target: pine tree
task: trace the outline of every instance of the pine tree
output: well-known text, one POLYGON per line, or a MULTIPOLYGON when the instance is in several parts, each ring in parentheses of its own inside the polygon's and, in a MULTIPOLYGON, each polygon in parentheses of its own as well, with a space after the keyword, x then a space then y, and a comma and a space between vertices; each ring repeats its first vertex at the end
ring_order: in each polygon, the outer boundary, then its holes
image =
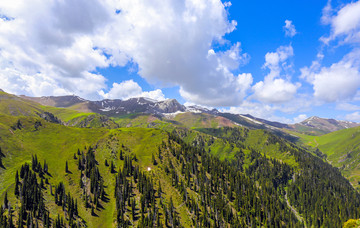
POLYGON ((115 172, 115 169, 113 161, 111 161, 110 172, 113 173, 115 172))
POLYGON ((91 206, 91 215, 94 216, 95 216, 94 208, 92 204, 91 206))
POLYGON ((154 154, 152 154, 152 161, 153 165, 157 165, 157 162, 155 158, 154 154))
POLYGON ((66 160, 65 171, 67 174, 69 171, 68 166, 68 162, 66 160))
POLYGON ((19 196, 19 176, 18 171, 16 171, 15 182, 15 191, 14 189, 15 196, 19 196))
POLYGON ((4 208, 7 209, 8 208, 9 200, 8 202, 7 192, 5 192, 4 203, 4 208))
POLYGON ((120 160, 124 160, 123 153, 122 149, 121 151, 120 149, 120 157, 119 155, 120 159, 120 160))
POLYGON ((46 173, 47 175, 48 171, 48 166, 46 162, 46 160, 44 160, 44 164, 43 169, 44 173, 46 173))

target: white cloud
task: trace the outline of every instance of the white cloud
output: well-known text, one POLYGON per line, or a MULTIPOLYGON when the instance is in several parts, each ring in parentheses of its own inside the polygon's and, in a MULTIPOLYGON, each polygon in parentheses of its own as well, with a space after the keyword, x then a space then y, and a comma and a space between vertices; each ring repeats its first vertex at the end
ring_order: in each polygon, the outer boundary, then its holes
POLYGON ((348 103, 339 103, 337 104, 336 105, 336 109, 340 110, 351 111, 355 111, 360 110, 360 106, 348 103))
POLYGON ((282 46, 277 49, 276 52, 268 52, 265 56, 265 62, 262 68, 267 68, 270 70, 269 74, 265 76, 264 81, 261 81, 255 84, 252 88, 254 92, 254 98, 267 103, 280 103, 285 102, 291 100, 299 87, 301 86, 300 83, 292 84, 287 78, 283 79, 281 73, 285 71, 291 70, 292 64, 287 63, 287 59, 293 55, 293 49, 291 45, 287 46, 282 46))
POLYGON ((231 107, 226 109, 221 109, 222 112, 228 112, 236 114, 249 114, 259 118, 264 118, 268 119, 270 115, 271 117, 275 109, 270 105, 264 105, 258 102, 253 102, 245 101, 240 105, 235 107, 231 107))
POLYGON ((339 10, 337 12, 334 16, 334 11, 331 6, 330 0, 323 10, 323 14, 321 19, 324 24, 331 24, 331 32, 330 36, 326 37, 324 36, 319 39, 328 45, 330 41, 334 40, 339 37, 342 37, 341 43, 360 43, 360 1, 348 3, 339 10))
POLYGON ((298 116, 294 117, 293 122, 296 123, 302 122, 303 120, 307 119, 307 115, 305 114, 299 114, 298 116))
MULTIPOLYGON (((41 74, 45 81, 52 81, 55 87, 51 90, 44 90, 40 95, 51 95, 53 91, 83 95, 87 98, 97 99, 101 98, 100 91, 106 89, 106 77, 93 73, 99 68, 105 68, 109 66, 124 66, 128 63, 136 64, 139 74, 149 82, 159 86, 179 85, 181 94, 189 101, 206 105, 235 105, 241 103, 252 81, 251 75, 234 75, 231 71, 248 62, 249 56, 241 52, 240 42, 235 44, 227 50, 215 52, 212 48, 214 43, 225 44, 224 35, 233 31, 236 26, 236 21, 229 21, 227 9, 232 3, 223 3, 219 0, 205 1, 192 0, 180 1, 174 0, 134 1, 130 0, 114 1, 82 0, 75 2, 69 0, 59 1, 37 1, 16 0, 0 2, 0 14, 6 16, 0 20, 0 70, 14 69, 21 74, 36 78, 36 74, 41 74), (76 84, 88 80, 92 86, 86 86, 86 83, 76 84), (99 82, 99 86, 92 85, 99 82)), ((14 93, 26 91, 28 95, 34 95, 32 85, 20 80, 18 85, 23 89, 8 85, 7 89, 14 93)), ((2 80, 10 80, 8 75, 0 74, 2 80)))
POLYGON ((163 90, 157 89, 156 90, 150 91, 145 91, 140 94, 140 97, 145 97, 150 98, 154 100, 160 101, 165 100, 165 96, 162 91, 163 90))
POLYGON ((293 98, 293 97, 300 85, 299 83, 293 84, 292 83, 280 78, 276 78, 278 79, 268 80, 262 81, 257 83, 253 86, 253 90, 255 91, 256 98, 264 102, 273 103, 280 103, 288 101, 293 98))
POLYGON ((277 109, 277 108, 272 105, 265 105, 261 103, 257 102, 251 102, 245 101, 240 105, 235 107, 231 107, 226 109, 222 109, 219 111, 223 112, 227 112, 235 114, 249 114, 255 117, 264 119, 272 121, 277 121, 283 123, 292 123, 292 120, 285 117, 281 117, 274 114, 277 109))
POLYGON ((354 113, 347 114, 345 117, 346 120, 351 121, 360 122, 360 113, 358 112, 352 112, 354 113))
POLYGON ((108 93, 103 92, 105 91, 100 91, 100 94, 103 98, 108 99, 121 99, 125 100, 134 97, 145 97, 150 98, 156 100, 165 100, 165 97, 161 90, 159 89, 152 91, 143 91, 141 87, 135 82, 132 80, 128 80, 120 83, 113 83, 112 87, 108 93))
POLYGON ((322 14, 321 21, 324 25, 330 24, 331 23, 332 13, 333 15, 333 10, 331 4, 331 0, 328 0, 327 4, 326 5, 322 10, 322 14))
MULTIPOLYGON (((338 11, 337 15, 332 19, 332 28, 335 36, 337 36, 343 34, 348 34, 354 32, 358 33, 357 29, 359 29, 360 23, 360 1, 356 1, 358 2, 353 2, 348 4, 338 11)), ((356 34, 351 34, 354 35, 356 34)))
POLYGON ((91 99, 99 99, 98 90, 105 87, 105 77, 90 72, 99 67, 104 67, 108 66, 106 58, 101 51, 94 48, 94 44, 89 34, 93 33, 107 22, 108 18, 106 8, 102 3, 94 1, 79 1, 73 4, 69 1, 54 2, 48 1, 33 1, 31 2, 19 0, 15 1, 0 1, 0 14, 4 15, 9 19, 0 19, 0 77, 2 81, 16 81, 16 85, 10 84, 1 85, 6 91, 18 94, 23 93, 30 95, 56 95, 73 93, 91 99), (7 74, 10 68, 16 74, 7 74), (42 85, 41 90, 38 85, 42 85))
POLYGON ((284 24, 283 28, 285 32, 285 35, 290 37, 294 37, 297 33, 294 25, 293 25, 291 20, 285 20, 285 26, 284 24))
POLYGON ((360 86, 360 75, 357 69, 350 66, 346 64, 345 65, 339 64, 334 64, 329 68, 323 68, 319 73, 314 75, 314 79, 313 83, 314 87, 314 95, 315 97, 328 102, 333 102, 341 100, 349 99, 353 98, 357 91, 360 86))
POLYGON ((314 61, 311 67, 306 67, 301 69, 302 74, 301 77, 305 79, 313 85, 314 97, 322 101, 329 102, 335 102, 339 101, 350 100, 354 98, 357 92, 360 87, 360 75, 358 63, 357 56, 352 52, 347 55, 340 61, 331 65, 330 67, 322 67, 321 69, 319 62, 314 61))
MULTIPOLYGON (((322 50, 318 53, 317 60, 313 61, 311 67, 305 67, 301 69, 301 78, 306 79, 309 83, 313 85, 314 96, 318 101, 329 102, 346 102, 353 101, 359 92, 360 84, 360 51, 358 45, 360 42, 360 1, 350 3, 343 6, 337 11, 331 7, 331 1, 329 0, 327 4, 323 9, 323 14, 321 19, 323 24, 329 24, 331 27, 330 35, 321 37, 320 40, 327 45, 331 45, 330 41, 337 41, 338 43, 337 47, 344 45, 350 45, 351 50, 339 61, 328 66, 322 66, 321 62, 325 57, 322 50)), ((340 104, 336 106, 339 109, 347 109, 352 108, 348 105, 340 104)))

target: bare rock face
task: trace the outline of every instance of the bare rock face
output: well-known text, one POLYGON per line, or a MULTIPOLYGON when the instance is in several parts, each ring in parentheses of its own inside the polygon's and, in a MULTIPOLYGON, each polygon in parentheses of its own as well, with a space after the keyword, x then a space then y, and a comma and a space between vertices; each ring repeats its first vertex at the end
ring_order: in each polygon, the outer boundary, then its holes
POLYGON ((158 109, 159 112, 164 113, 174 113, 179 111, 183 112, 187 109, 182 105, 175 99, 169 99, 155 103, 155 108, 158 109))
POLYGON ((77 106, 74 109, 84 112, 93 112, 101 114, 108 116, 112 116, 125 114, 138 113, 147 113, 156 114, 160 115, 168 113, 182 112, 186 111, 185 106, 181 104, 175 99, 169 99, 162 101, 158 101, 147 98, 140 97, 138 98, 131 98, 126 100, 114 99, 107 99, 99 101, 91 101, 83 99, 77 96, 69 95, 71 96, 55 96, 33 97, 21 96, 21 97, 44 105, 58 107, 72 107, 77 106))

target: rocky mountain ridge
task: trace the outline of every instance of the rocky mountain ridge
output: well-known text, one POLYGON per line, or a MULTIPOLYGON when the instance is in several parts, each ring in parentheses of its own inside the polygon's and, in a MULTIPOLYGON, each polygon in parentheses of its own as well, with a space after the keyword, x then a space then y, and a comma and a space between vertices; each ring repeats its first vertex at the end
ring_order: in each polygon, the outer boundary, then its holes
POLYGON ((57 107, 69 108, 80 111, 95 112, 110 117, 138 113, 146 113, 165 117, 174 116, 180 113, 188 112, 197 113, 204 113, 227 118, 239 125, 259 129, 281 130, 283 129, 294 130, 303 133, 316 135, 329 133, 335 131, 348 128, 360 126, 360 123, 331 119, 322 118, 314 116, 307 119, 299 123, 293 124, 287 124, 274 121, 270 121, 252 116, 248 114, 236 114, 219 112, 217 109, 210 109, 196 105, 186 106, 181 104, 175 99, 168 99, 161 101, 157 101, 146 97, 131 98, 126 100, 116 99, 106 99, 99 101, 90 101, 74 95, 68 96, 52 96, 36 97, 20 96, 23 98, 45 105, 57 107))

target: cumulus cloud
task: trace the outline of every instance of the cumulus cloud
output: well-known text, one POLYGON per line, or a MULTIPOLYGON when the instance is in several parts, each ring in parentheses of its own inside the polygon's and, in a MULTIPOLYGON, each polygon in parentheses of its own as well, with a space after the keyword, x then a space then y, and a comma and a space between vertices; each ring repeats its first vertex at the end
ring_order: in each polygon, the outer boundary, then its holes
POLYGON ((263 102, 272 103, 280 103, 288 101, 292 99, 297 90, 301 85, 298 83, 294 84, 290 82, 287 78, 283 78, 281 74, 284 70, 286 72, 292 68, 292 64, 290 64, 286 61, 289 57, 293 56, 293 49, 291 45, 287 46, 282 46, 277 49, 276 52, 268 52, 265 56, 265 62, 262 68, 266 68, 270 70, 269 74, 265 76, 264 82, 263 80, 255 84, 252 88, 254 92, 254 97, 259 100, 263 102))
POLYGON ((333 10, 329 1, 327 5, 323 8, 322 22, 325 24, 330 24, 331 28, 331 33, 329 37, 321 37, 321 39, 325 44, 329 44, 329 42, 339 37, 344 39, 340 42, 351 43, 360 43, 360 1, 348 3, 334 14, 334 10, 333 10))
POLYGON ((298 116, 294 117, 293 122, 296 123, 302 122, 303 120, 307 119, 307 115, 305 114, 299 114, 298 116))
POLYGON ((152 91, 146 91, 144 92, 140 86, 135 82, 132 80, 128 80, 120 83, 113 83, 112 87, 108 93, 103 92, 105 91, 100 91, 100 95, 104 98, 109 99, 128 99, 134 97, 145 97, 150 98, 156 100, 165 100, 165 97, 161 90, 159 89, 152 91))
POLYGON ((294 25, 293 25, 291 20, 285 20, 285 25, 283 26, 284 32, 285 30, 285 35, 289 37, 294 37, 297 33, 294 25))
POLYGON ((74 93, 89 98, 95 99, 99 97, 97 91, 105 86, 105 77, 92 72, 98 67, 104 67, 108 66, 106 58, 101 51, 94 48, 94 43, 89 35, 102 27, 108 20, 106 7, 101 2, 91 1, 78 1, 72 5, 67 1, 54 2, 50 1, 35 1, 31 2, 19 0, 15 1, 1 1, 0 6, 0 14, 5 16, 0 19, 0 76, 2 81, 12 82, 16 81, 16 85, 5 83, 2 87, 7 91, 18 94, 23 93, 30 95, 54 95, 74 93), (42 89, 37 89, 40 84, 42 89))
POLYGON ((360 87, 360 75, 359 68, 357 51, 353 51, 348 54, 340 61, 331 65, 330 67, 321 67, 320 62, 314 61, 311 67, 305 67, 301 69, 301 77, 305 79, 313 85, 314 97, 322 101, 329 102, 335 102, 339 101, 350 100, 354 98, 357 92, 360 87))
POLYGON ((256 102, 244 101, 241 105, 237 106, 230 107, 225 109, 221 109, 222 112, 228 112, 236 114, 249 114, 259 118, 270 119, 273 115, 274 109, 271 105, 265 104, 265 105, 258 102, 256 102))
MULTIPOLYGON (((54 88, 41 92, 42 95, 50 95, 52 91, 61 91, 61 93, 75 93, 88 98, 98 99, 102 97, 102 92, 106 87, 106 77, 96 73, 97 69, 112 66, 124 66, 129 63, 136 65, 140 76, 158 87, 171 86, 179 86, 181 95, 189 101, 206 105, 235 105, 241 103, 252 82, 252 76, 248 74, 234 75, 231 71, 248 62, 249 56, 242 52, 240 43, 236 43, 222 51, 214 51, 212 47, 216 43, 220 45, 229 43, 222 37, 236 28, 236 21, 229 21, 227 9, 231 4, 223 3, 219 0, 205 1, 188 0, 184 1, 171 0, 139 1, 114 1, 82 0, 74 2, 69 0, 59 1, 35 1, 18 0, 0 2, 0 38, 0 68, 3 72, 7 68, 15 69, 19 74, 36 78, 36 74, 41 74, 44 81, 51 81, 54 88)), ((8 90, 15 93, 24 91, 29 95, 33 95, 34 88, 17 76, 21 89, 6 85, 8 90)), ((1 79, 10 80, 9 75, 1 74, 1 79)))
POLYGON ((337 15, 333 18, 331 23, 334 35, 335 36, 341 35, 343 34, 349 36, 347 39, 351 39, 353 38, 359 41, 360 15, 360 1, 355 2, 351 3, 348 4, 338 11, 337 15))
POLYGON ((309 111, 311 107, 314 103, 307 95, 300 95, 290 101, 284 103, 278 104, 268 104, 256 101, 249 101, 248 99, 244 101, 241 105, 227 108, 219 109, 223 112, 228 112, 236 114, 249 114, 256 117, 262 118, 268 120, 276 121, 284 123, 295 123, 299 121, 303 118, 307 118, 305 114, 301 114, 292 118, 288 118, 283 115, 279 117, 279 112, 284 113, 288 115, 293 115, 296 113, 309 111))
POLYGON ((355 111, 360 110, 360 106, 349 103, 339 103, 337 104, 336 105, 336 109, 340 110, 351 111, 355 111))
POLYGON ((285 102, 291 99, 296 92, 297 90, 300 86, 299 84, 293 84, 290 82, 284 80, 284 79, 279 78, 277 79, 271 80, 267 80, 256 83, 253 87, 253 89, 255 92, 256 98, 262 101, 270 103, 280 103, 285 102))
POLYGON ((360 38, 360 1, 349 3, 336 10, 332 8, 330 0, 323 9, 323 14, 321 20, 323 24, 329 24, 331 28, 330 35, 321 37, 320 40, 330 46, 332 41, 338 42, 337 47, 344 45, 350 45, 350 50, 340 61, 333 63, 329 66, 322 66, 322 61, 325 56, 322 51, 319 52, 317 60, 313 61, 311 67, 305 67, 301 69, 301 78, 306 79, 313 87, 314 92, 313 95, 318 101, 327 102, 342 102, 342 104, 337 105, 337 108, 342 110, 354 108, 344 104, 344 102, 348 102, 354 100, 359 92, 360 84, 360 52, 359 48, 360 38))
MULTIPOLYGON (((100 37, 101 43, 112 43, 113 48, 105 51, 112 54, 120 50, 138 64, 140 75, 150 82, 162 86, 168 86, 179 85, 181 94, 187 101, 205 105, 220 105, 237 104, 241 102, 244 91, 248 88, 247 84, 243 85, 239 84, 242 80, 241 75, 233 75, 230 71, 247 62, 248 56, 241 53, 240 43, 236 43, 228 50, 216 52, 211 48, 214 41, 220 44, 224 42, 222 37, 227 33, 233 31, 236 25, 236 21, 228 21, 225 8, 221 1, 213 1, 209 2, 201 1, 169 1, 153 1, 140 4, 119 3, 119 8, 124 9, 117 19, 125 28, 120 29, 110 28, 105 32, 112 35, 107 36, 108 40, 104 40, 104 37, 100 37), (120 42, 112 37, 121 37, 120 42)), ((114 59, 116 64, 120 60, 114 59)))
POLYGON ((351 121, 359 122, 360 120, 360 113, 358 112, 352 112, 354 113, 347 114, 345 117, 346 120, 351 121))
POLYGON ((290 123, 294 122, 292 120, 285 117, 281 117, 276 115, 275 113, 277 109, 277 107, 267 104, 263 104, 258 102, 254 102, 244 101, 241 105, 234 107, 230 107, 225 109, 221 109, 220 111, 225 112, 227 112, 235 114, 249 114, 255 117, 256 117, 272 121, 276 121, 284 123, 290 123))

